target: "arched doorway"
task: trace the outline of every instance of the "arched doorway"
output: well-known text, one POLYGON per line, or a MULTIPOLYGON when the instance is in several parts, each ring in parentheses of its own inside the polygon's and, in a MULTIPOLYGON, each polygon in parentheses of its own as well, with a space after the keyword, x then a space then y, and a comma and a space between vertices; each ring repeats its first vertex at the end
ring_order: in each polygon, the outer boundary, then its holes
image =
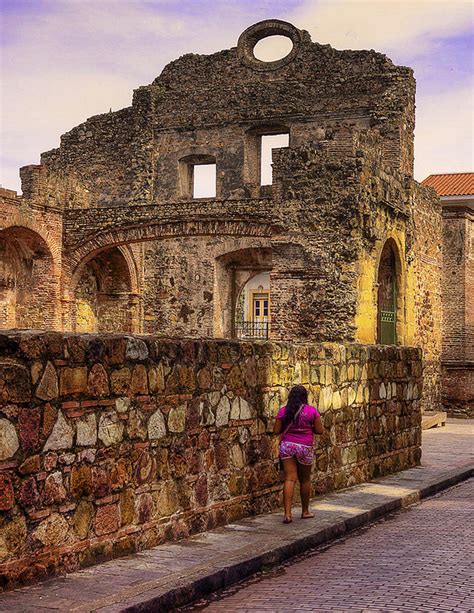
POLYGON ((43 238, 35 232, 22 226, 12 226, 0 232, 0 329, 15 328, 52 329, 56 327, 56 314, 59 302, 58 298, 59 284, 51 252, 43 238))
POLYGON ((398 294, 397 265, 395 250, 392 241, 387 241, 384 246, 379 263, 377 285, 377 342, 381 344, 387 344, 389 345, 397 343, 397 324, 398 294))
POLYGON ((216 258, 216 265, 214 295, 214 333, 217 338, 251 338, 252 326, 252 317, 258 324, 253 331, 259 335, 252 338, 266 338, 270 331, 270 271, 272 267, 272 252, 270 248, 265 246, 241 248, 224 254, 216 258))
POLYGON ((269 338, 270 326, 270 273, 266 271, 253 274, 249 280, 245 283, 241 289, 236 302, 235 311, 235 337, 243 339, 258 339, 265 340, 269 338))
POLYGON ((81 267, 78 280, 74 290, 74 321, 73 326, 76 332, 133 332, 133 321, 137 319, 134 311, 136 307, 136 301, 132 289, 131 273, 126 258, 119 247, 113 247, 98 254, 81 267))

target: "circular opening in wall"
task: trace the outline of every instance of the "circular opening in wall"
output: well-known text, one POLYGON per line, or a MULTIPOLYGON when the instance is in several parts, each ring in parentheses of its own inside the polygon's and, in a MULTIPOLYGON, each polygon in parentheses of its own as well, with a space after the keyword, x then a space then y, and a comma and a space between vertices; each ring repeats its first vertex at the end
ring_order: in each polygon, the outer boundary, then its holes
POLYGON ((253 50, 253 54, 256 59, 265 62, 273 62, 281 60, 290 54, 293 48, 293 43, 290 38, 282 35, 272 35, 259 40, 256 44, 253 50))
POLYGON ((278 20, 266 20, 249 27, 240 35, 237 46, 239 56, 242 63, 253 70, 262 71, 274 71, 286 65, 297 57, 302 43, 302 33, 291 24, 278 20))

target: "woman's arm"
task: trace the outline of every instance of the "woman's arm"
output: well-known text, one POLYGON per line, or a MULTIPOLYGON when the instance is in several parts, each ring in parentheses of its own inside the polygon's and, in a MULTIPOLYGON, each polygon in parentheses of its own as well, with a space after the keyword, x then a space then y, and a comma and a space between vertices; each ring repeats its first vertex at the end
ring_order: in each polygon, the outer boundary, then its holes
POLYGON ((278 418, 276 418, 274 423, 273 434, 277 435, 282 433, 282 420, 278 418))
POLYGON ((315 434, 319 435, 323 434, 324 429, 321 417, 319 416, 315 418, 313 426, 313 430, 315 434))

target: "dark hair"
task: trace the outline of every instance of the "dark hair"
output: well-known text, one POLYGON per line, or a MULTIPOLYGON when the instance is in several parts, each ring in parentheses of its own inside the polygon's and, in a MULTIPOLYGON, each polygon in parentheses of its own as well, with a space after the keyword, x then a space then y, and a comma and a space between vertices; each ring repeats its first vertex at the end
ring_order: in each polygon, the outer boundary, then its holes
POLYGON ((282 424, 284 430, 290 423, 294 421, 295 416, 299 409, 301 405, 306 405, 308 402, 308 393, 306 389, 303 385, 297 385, 292 387, 289 393, 284 416, 282 424))

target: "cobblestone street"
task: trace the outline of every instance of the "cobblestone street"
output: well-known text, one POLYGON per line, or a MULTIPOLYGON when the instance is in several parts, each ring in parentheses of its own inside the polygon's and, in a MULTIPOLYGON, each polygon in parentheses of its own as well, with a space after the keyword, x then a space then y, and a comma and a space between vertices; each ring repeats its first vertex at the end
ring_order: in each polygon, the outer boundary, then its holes
POLYGON ((474 529, 472 520, 474 507, 474 480, 472 479, 422 503, 391 515, 349 537, 340 540, 322 551, 305 556, 293 563, 288 563, 267 574, 247 581, 237 591, 235 587, 222 593, 219 598, 208 604, 200 603, 187 611, 204 609, 208 613, 223 611, 242 613, 309 611, 391 611, 446 611, 467 613, 474 610, 474 563, 473 555, 474 529))

